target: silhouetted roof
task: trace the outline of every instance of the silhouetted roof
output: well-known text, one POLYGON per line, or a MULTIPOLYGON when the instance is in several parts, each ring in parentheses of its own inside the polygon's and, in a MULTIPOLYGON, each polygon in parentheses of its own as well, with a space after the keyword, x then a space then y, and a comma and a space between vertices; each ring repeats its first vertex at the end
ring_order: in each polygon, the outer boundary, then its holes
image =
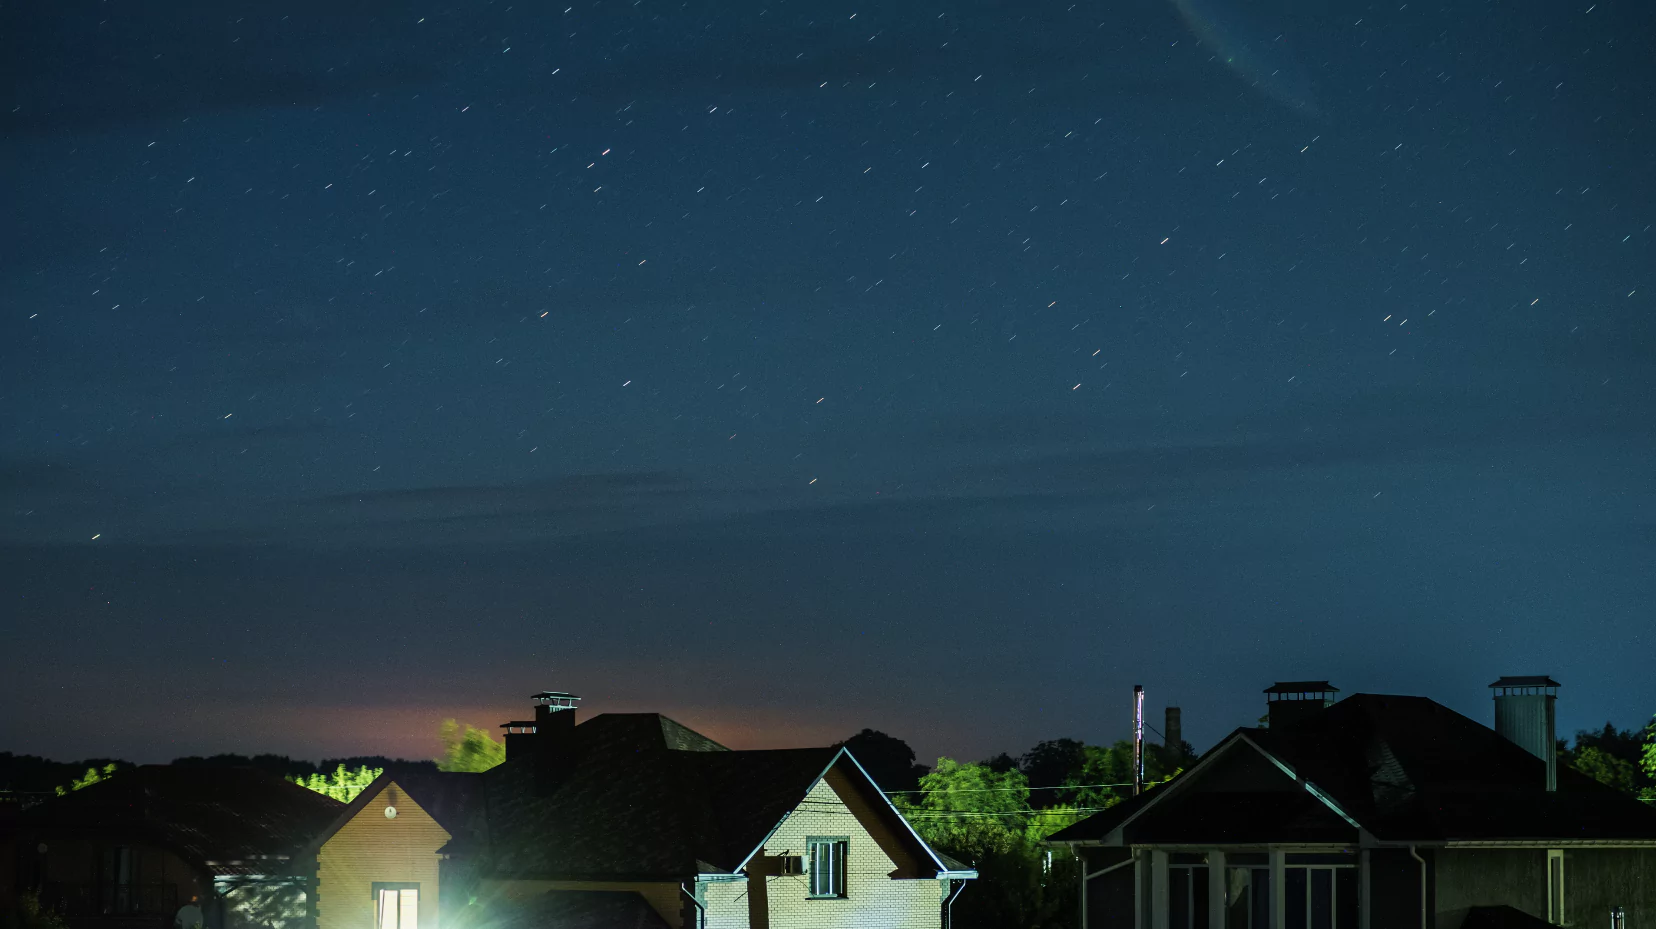
POLYGON ((629 891, 552 891, 516 904, 497 903, 494 908, 501 915, 491 923, 489 929, 668 929, 668 924, 638 893, 629 891))
POLYGON ((1338 688, 1334 687, 1327 681, 1289 681, 1275 683, 1262 692, 1268 694, 1320 692, 1339 692, 1338 688))
MULTIPOLYGON (((735 872, 842 753, 837 747, 733 752, 679 724, 656 714, 605 714, 574 727, 575 762, 553 787, 538 783, 535 756, 512 759, 482 775, 482 793, 465 830, 443 850, 446 854, 473 857, 494 877, 602 880, 680 879, 699 873, 735 872)), ((866 788, 865 806, 884 817, 915 858, 934 870, 937 862, 894 813, 873 784, 857 773, 851 780, 866 788)))
POLYGON ((336 818, 345 804, 257 769, 237 767, 183 767, 148 765, 118 772, 109 779, 25 810, 19 817, 18 830, 40 835, 115 836, 146 840, 171 849, 193 864, 216 873, 283 871, 286 858, 301 851, 311 838, 336 818))
MULTIPOLYGON (((1557 766, 1555 792, 1545 790, 1545 763, 1491 729, 1423 697, 1357 694, 1321 712, 1273 729, 1239 729, 1208 754, 1211 759, 1226 751, 1253 751, 1242 740, 1250 741, 1330 799, 1340 810, 1381 840, 1430 842, 1489 841, 1656 840, 1656 809, 1562 765, 1557 766)), ((1141 841, 1168 841, 1162 834, 1227 835, 1276 840, 1357 832, 1331 810, 1313 811, 1304 798, 1266 814, 1259 811, 1266 799, 1237 803, 1240 793, 1217 794, 1234 802, 1206 805, 1198 781, 1177 792, 1169 784, 1076 824, 1050 837, 1054 842, 1099 841, 1141 810, 1126 830, 1141 841), (1147 809, 1164 797, 1162 809, 1147 809)), ((1204 773, 1200 767, 1181 775, 1181 780, 1204 773)))
POLYGON ((470 804, 481 795, 481 774, 466 772, 426 772, 406 771, 400 774, 383 772, 337 813, 333 821, 312 837, 306 848, 313 853, 329 840, 365 807, 378 799, 388 785, 395 784, 451 835, 464 826, 470 804))

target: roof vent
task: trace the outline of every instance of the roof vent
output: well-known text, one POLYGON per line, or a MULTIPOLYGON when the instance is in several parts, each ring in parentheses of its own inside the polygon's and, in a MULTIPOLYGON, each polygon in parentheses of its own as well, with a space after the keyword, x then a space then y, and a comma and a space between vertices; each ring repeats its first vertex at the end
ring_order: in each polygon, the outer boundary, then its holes
POLYGON ((1334 703, 1339 690, 1326 681, 1290 681, 1275 683, 1264 691, 1267 697, 1267 726, 1276 729, 1295 724, 1318 713, 1334 703))
POLYGON ((1556 790, 1556 700, 1559 684, 1548 676, 1505 676, 1491 684, 1495 706, 1495 729, 1500 735, 1528 751, 1545 762, 1545 789, 1551 791, 1556 790))

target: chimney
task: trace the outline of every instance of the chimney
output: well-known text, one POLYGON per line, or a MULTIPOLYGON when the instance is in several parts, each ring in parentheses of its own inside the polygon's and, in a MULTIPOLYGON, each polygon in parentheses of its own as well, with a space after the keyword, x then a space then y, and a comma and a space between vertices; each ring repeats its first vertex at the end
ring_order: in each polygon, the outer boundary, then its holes
POLYGON ((1495 729, 1499 734, 1542 760, 1545 764, 1545 790, 1555 791, 1557 758, 1555 714, 1558 683, 1549 677, 1543 676, 1504 676, 1491 685, 1495 707, 1495 729))
POLYGON ((1164 739, 1164 747, 1170 758, 1178 758, 1182 751, 1182 743, 1181 708, 1169 706, 1165 709, 1163 733, 1164 739))
POLYGON ((575 711, 580 701, 578 696, 562 692, 542 692, 531 696, 535 719, 511 721, 502 724, 507 761, 534 758, 537 781, 544 787, 552 786, 574 763, 574 731, 576 723, 575 711))
POLYGON ((1267 697, 1267 727, 1273 729, 1278 729, 1293 725, 1317 714, 1335 702, 1335 695, 1339 690, 1326 681, 1291 681, 1275 683, 1264 691, 1267 697))

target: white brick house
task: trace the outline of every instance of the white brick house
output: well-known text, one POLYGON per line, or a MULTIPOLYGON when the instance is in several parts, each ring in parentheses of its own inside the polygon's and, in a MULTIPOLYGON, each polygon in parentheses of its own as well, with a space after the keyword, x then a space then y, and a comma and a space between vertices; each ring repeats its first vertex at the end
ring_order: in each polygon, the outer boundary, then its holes
POLYGON ((558 927, 651 929, 943 929, 951 901, 977 873, 934 851, 910 828, 851 754, 842 748, 734 752, 658 714, 604 714, 575 725, 574 697, 551 693, 537 696, 537 719, 507 724, 508 761, 478 778, 468 805, 469 820, 445 849, 445 898, 448 924, 473 929, 554 929, 558 927))

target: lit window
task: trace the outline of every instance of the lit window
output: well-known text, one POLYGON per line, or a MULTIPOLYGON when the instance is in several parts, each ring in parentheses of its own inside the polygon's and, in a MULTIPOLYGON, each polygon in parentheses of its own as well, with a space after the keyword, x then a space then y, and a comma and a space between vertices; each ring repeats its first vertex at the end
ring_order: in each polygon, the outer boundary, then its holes
POLYGON ((418 929, 419 885, 412 883, 389 883, 375 882, 373 886, 377 912, 376 929, 418 929))
POLYGON ((1554 925, 1562 926, 1566 925, 1565 896, 1564 851, 1559 849, 1554 849, 1547 851, 1548 898, 1548 921, 1554 925))
POLYGON ((848 843, 846 838, 808 838, 809 862, 809 896, 819 898, 846 897, 846 862, 848 843))

